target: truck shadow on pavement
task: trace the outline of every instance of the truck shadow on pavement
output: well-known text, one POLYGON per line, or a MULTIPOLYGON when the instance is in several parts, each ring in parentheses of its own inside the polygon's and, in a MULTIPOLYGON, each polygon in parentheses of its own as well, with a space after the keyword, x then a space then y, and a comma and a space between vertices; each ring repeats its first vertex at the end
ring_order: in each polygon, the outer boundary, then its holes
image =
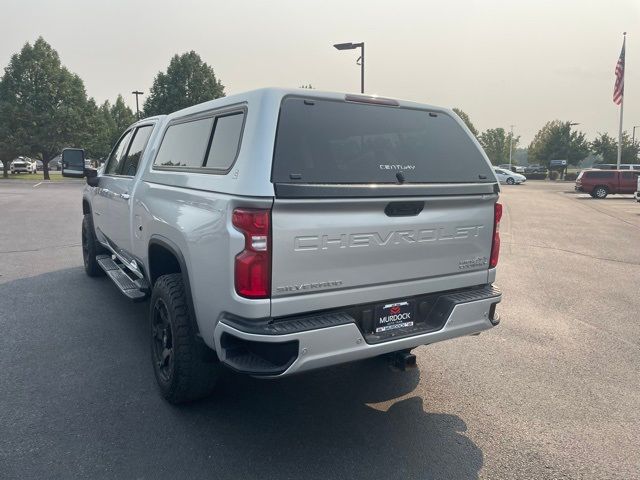
POLYGON ((383 359, 372 359, 275 381, 264 381, 229 374, 223 382, 223 394, 218 398, 196 404, 180 411, 180 416, 194 423, 204 432, 222 427, 232 433, 226 437, 232 450, 245 453, 256 473, 266 473, 265 478, 417 478, 476 479, 483 462, 482 451, 464 434, 467 426, 459 416, 426 412, 422 398, 413 394, 420 378, 419 370, 404 373, 391 371, 383 359), (267 466, 259 459, 268 459, 267 466))
POLYGON ((158 395, 150 362, 146 304, 131 304, 105 279, 89 279, 79 267, 0 284, 0 293, 5 300, 0 306, 0 367, 11 382, 0 380, 4 395, 4 415, 0 413, 0 431, 6 432, 4 452, 5 472, 24 478, 178 478, 275 478, 476 479, 483 464, 483 452, 465 435, 466 423, 457 415, 428 412, 430 408, 420 395, 420 371, 392 372, 383 359, 373 359, 277 380, 259 380, 228 372, 221 379, 219 392, 210 399, 178 407, 168 405, 158 395), (19 445, 30 444, 28 458, 19 445))

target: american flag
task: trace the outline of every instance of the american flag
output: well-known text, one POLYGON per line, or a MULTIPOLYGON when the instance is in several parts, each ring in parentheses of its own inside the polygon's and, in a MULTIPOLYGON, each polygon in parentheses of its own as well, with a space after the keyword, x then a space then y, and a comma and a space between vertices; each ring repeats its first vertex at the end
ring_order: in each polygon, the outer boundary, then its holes
POLYGON ((622 48, 615 70, 615 77, 616 77, 613 94, 613 102, 618 105, 622 103, 624 91, 624 80, 625 58, 625 48, 626 38, 624 39, 622 48))

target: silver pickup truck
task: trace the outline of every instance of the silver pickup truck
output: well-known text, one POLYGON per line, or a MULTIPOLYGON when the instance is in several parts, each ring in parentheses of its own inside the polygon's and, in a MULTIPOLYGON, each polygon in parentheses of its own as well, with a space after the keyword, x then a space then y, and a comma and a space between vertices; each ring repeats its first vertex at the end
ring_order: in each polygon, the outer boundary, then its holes
POLYGON ((210 395, 222 366, 254 376, 275 377, 386 354, 402 367, 416 362, 410 351, 417 346, 481 332, 499 323, 496 308, 502 296, 494 284, 499 251, 499 186, 486 155, 460 119, 449 109, 381 97, 301 90, 263 89, 203 103, 169 115, 142 119, 124 131, 101 170, 84 168, 84 151, 70 148, 63 152, 63 176, 86 176, 87 186, 83 194, 82 245, 85 269, 89 276, 106 274, 129 299, 149 302, 149 334, 154 371, 163 397, 174 404, 210 395))

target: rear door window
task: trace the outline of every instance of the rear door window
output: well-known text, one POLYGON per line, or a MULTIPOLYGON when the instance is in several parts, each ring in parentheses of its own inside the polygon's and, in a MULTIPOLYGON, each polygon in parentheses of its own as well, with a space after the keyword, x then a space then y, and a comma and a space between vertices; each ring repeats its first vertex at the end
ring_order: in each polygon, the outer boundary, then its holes
POLYGON ((398 183, 397 173, 402 172, 406 183, 459 183, 494 182, 495 178, 480 149, 453 117, 441 112, 349 102, 288 97, 282 101, 274 152, 272 182, 329 184, 370 183, 398 183))

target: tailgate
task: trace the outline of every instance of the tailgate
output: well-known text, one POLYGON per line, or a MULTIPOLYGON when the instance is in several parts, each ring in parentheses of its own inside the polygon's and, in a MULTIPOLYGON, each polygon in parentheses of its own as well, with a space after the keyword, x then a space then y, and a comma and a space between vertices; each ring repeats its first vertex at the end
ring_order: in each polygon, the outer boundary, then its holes
POLYGON ((391 284, 437 277, 451 276, 488 269, 492 240, 494 205, 497 195, 470 195, 442 197, 323 199, 276 199, 272 211, 273 256, 272 261, 272 294, 274 298, 391 284))
POLYGON ((291 96, 282 99, 275 143, 271 178, 276 193, 272 213, 272 316, 283 316, 300 312, 395 299, 401 300, 407 296, 468 287, 487 283, 493 230, 494 205, 497 199, 497 181, 491 165, 473 136, 455 115, 445 110, 386 99, 347 95, 343 99, 291 96))

